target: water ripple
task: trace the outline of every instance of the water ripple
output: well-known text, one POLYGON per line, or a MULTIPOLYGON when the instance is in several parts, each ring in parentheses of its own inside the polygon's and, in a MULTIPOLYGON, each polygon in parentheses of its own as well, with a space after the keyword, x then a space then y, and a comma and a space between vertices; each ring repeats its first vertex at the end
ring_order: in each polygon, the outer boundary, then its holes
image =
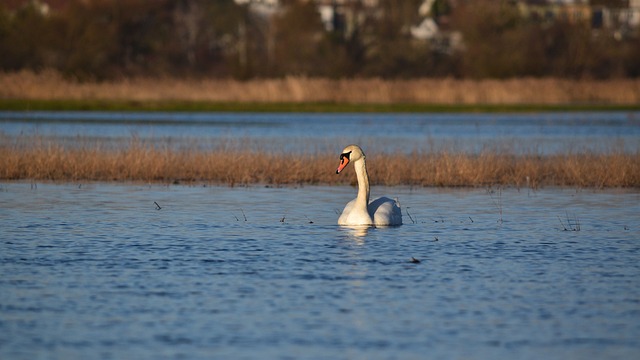
POLYGON ((551 358, 635 358, 640 352, 640 226, 636 226, 640 209, 640 194, 632 191, 578 192, 556 189, 537 191, 535 196, 508 189, 502 192, 503 211, 500 215, 483 190, 374 189, 400 195, 417 221, 395 228, 370 229, 364 233, 337 227, 334 208, 340 208, 353 194, 353 188, 315 187, 280 189, 277 197, 268 189, 201 188, 96 184, 85 186, 42 184, 35 190, 25 183, 6 183, 1 194, 0 226, 3 230, 0 248, 0 358, 110 358, 208 358, 213 355, 225 358, 423 358, 537 358, 541 354, 551 358), (291 214, 283 224, 275 216, 282 196, 315 205, 303 210, 314 222, 291 214), (568 211, 580 219, 581 231, 564 231, 558 219, 568 211), (248 221, 238 221, 230 214, 238 208, 247 209, 248 221), (152 205, 157 200, 175 205, 160 214, 152 205), (217 202, 226 206, 211 207, 213 194, 217 202))

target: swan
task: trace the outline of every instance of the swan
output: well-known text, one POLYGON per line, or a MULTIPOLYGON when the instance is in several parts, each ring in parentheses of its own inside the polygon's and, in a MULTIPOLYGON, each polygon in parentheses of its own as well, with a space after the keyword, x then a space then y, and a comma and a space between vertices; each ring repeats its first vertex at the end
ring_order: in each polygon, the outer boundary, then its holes
POLYGON ((402 219, 401 210, 399 204, 396 200, 386 197, 382 197, 369 201, 370 190, 368 173, 366 169, 365 156, 361 148, 357 145, 348 145, 342 152, 340 156, 340 163, 335 173, 338 174, 350 163, 352 163, 356 173, 358 185, 358 193, 356 198, 348 203, 346 205, 338 220, 338 225, 355 226, 363 225, 386 226, 394 226, 402 224, 402 219))

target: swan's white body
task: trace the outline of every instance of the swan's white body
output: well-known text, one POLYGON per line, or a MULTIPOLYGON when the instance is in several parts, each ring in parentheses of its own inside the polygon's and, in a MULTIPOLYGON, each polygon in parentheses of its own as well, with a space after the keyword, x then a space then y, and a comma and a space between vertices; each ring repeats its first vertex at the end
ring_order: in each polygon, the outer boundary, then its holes
POLYGON ((358 193, 355 199, 347 203, 341 215, 338 220, 338 225, 355 226, 363 225, 386 226, 394 226, 402 224, 402 218, 400 206, 397 201, 387 197, 382 197, 369 201, 370 188, 368 174, 366 169, 365 156, 361 148, 356 145, 349 145, 343 151, 340 157, 342 161, 336 172, 339 174, 349 162, 352 162, 356 173, 358 185, 358 193))

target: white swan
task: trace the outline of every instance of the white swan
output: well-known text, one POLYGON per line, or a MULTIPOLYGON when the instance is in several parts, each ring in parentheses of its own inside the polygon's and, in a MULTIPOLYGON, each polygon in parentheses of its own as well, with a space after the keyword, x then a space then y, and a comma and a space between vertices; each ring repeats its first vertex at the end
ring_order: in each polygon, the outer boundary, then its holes
POLYGON ((338 174, 346 167, 348 163, 352 162, 356 173, 358 185, 358 193, 355 199, 347 203, 341 215, 338 220, 339 225, 355 226, 360 225, 390 226, 401 225, 402 221, 401 209, 397 201, 386 197, 381 197, 369 202, 369 197, 370 191, 368 174, 366 168, 365 159, 365 155, 362 150, 358 145, 348 145, 342 152, 340 156, 340 163, 335 174, 338 174))

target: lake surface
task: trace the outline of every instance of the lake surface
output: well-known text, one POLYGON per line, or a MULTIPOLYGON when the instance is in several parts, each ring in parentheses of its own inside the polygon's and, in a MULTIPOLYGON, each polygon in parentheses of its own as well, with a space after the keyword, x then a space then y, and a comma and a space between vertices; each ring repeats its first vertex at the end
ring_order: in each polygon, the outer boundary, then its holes
POLYGON ((350 229, 336 226, 339 211, 355 194, 355 188, 312 186, 297 188, 181 186, 88 183, 58 184, 0 182, 0 359, 138 358, 143 359, 203 358, 240 359, 453 359, 457 358, 524 359, 634 359, 640 357, 640 195, 639 191, 554 189, 487 189, 447 190, 373 187, 373 195, 397 196, 402 204, 405 225, 392 228, 350 229))
MULTIPOLYGON (((392 228, 353 229, 336 226, 339 211, 355 196, 355 188, 314 186, 277 188, 256 185, 246 188, 89 183, 56 184, 0 182, 0 359, 69 358, 374 359, 449 359, 456 358, 527 359, 640 358, 640 194, 637 190, 513 189, 456 189, 374 188, 371 194, 398 197, 403 207, 404 226, 392 228)), ((29 147, 37 140, 70 146, 121 147, 139 141, 156 146, 193 149, 242 148, 274 152, 336 152, 349 143, 360 143, 370 157, 382 152, 425 152, 443 150, 477 153, 486 150, 541 154, 576 152, 640 151, 640 112, 509 114, 278 114, 63 112, 0 112, 0 141, 3 145, 29 147)))
POLYGON ((588 151, 597 152, 619 151, 640 152, 640 112, 539 113, 523 114, 288 114, 222 113, 110 112, 20 112, 0 111, 0 141, 14 141, 24 139, 28 146, 33 136, 78 145, 122 146, 133 140, 149 142, 162 146, 199 148, 241 147, 261 151, 294 152, 339 152, 346 144, 359 143, 368 153, 385 152, 423 152, 444 150, 476 153, 486 150, 541 154, 588 151))

